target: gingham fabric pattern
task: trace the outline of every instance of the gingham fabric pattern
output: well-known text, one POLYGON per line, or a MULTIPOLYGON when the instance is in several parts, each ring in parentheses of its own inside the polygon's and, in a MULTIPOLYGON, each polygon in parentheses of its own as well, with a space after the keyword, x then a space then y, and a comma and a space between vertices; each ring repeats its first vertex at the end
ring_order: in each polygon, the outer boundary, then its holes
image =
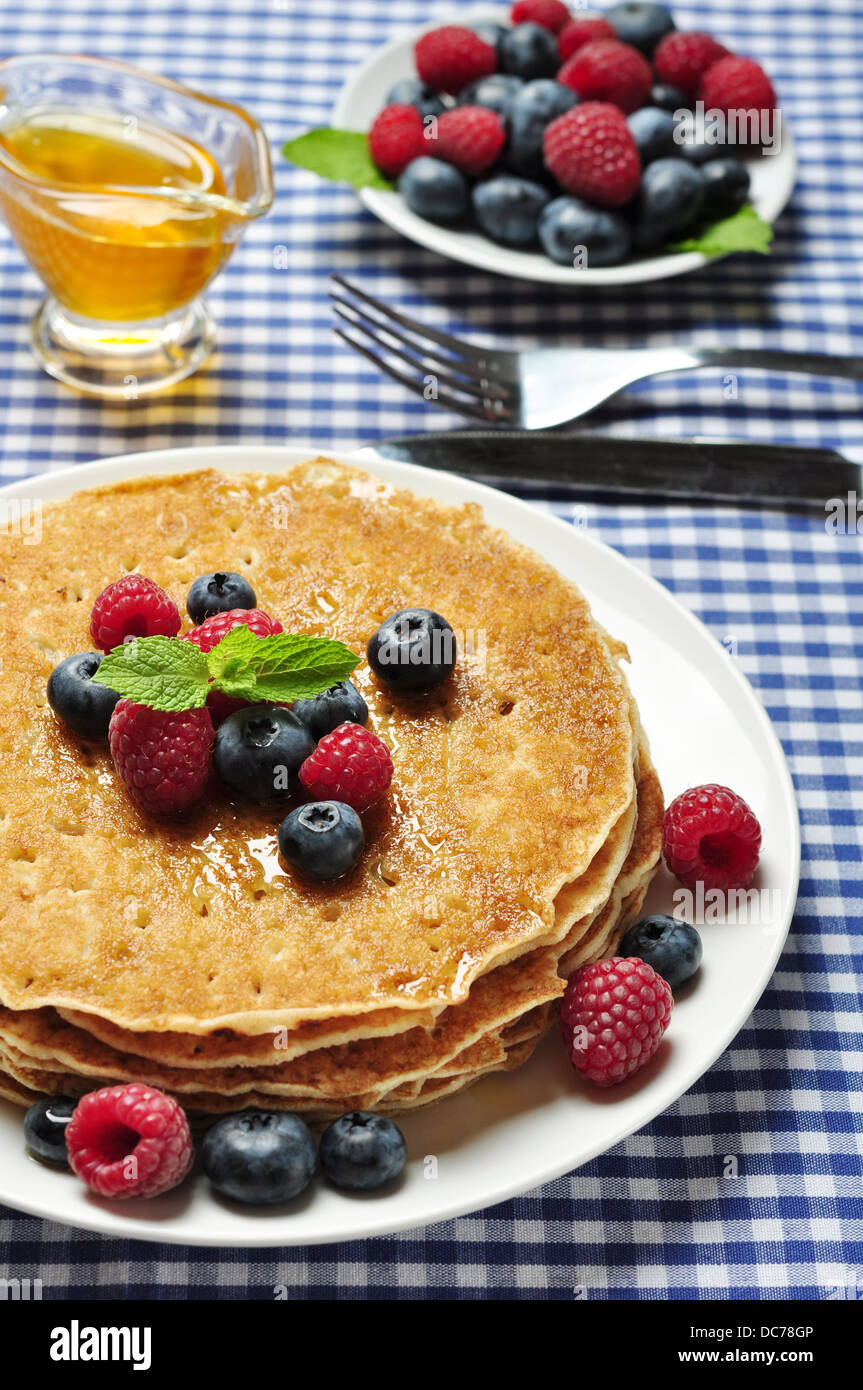
MULTIPOLYGON (((823 1299, 863 1297, 863 1203, 861 1199, 861 770, 861 537, 829 534, 822 518, 714 507, 612 505, 589 504, 588 525, 671 588, 720 637, 733 633, 739 660, 769 711, 792 766, 804 826, 803 878, 791 938, 770 986, 735 1043, 691 1091, 650 1126, 570 1176, 503 1206, 421 1231, 356 1244, 300 1250, 216 1252, 107 1240, 6 1211, 0 1212, 0 1275, 27 1272, 43 1280, 44 1297, 272 1299, 280 1286, 295 1298, 823 1299), (725 1155, 738 1156, 738 1177, 725 1177, 725 1155)), ((220 349, 204 371, 165 397, 113 407, 78 398, 40 374, 28 353, 28 332, 40 287, 5 234, 0 239, 0 473, 5 480, 105 454, 213 442, 349 444, 457 423, 409 395, 340 344, 331 331, 325 288, 332 268, 439 324, 488 342, 626 344, 683 341, 863 353, 863 267, 859 251, 863 197, 863 8, 852 0, 710 0, 675 6, 679 27, 708 29, 765 62, 775 79, 799 147, 800 179, 769 260, 740 256, 678 280, 589 294, 509 282, 449 263, 398 238, 363 211, 353 193, 291 169, 276 154, 283 140, 327 119, 341 84, 377 44, 459 3, 409 0, 32 0, 0 11, 3 52, 88 51, 130 61, 251 107, 272 138, 277 186, 274 212, 256 227, 208 297, 221 327, 220 349)), ((631 389, 592 417, 592 428, 620 433, 707 434, 861 447, 861 387, 745 371, 730 393, 720 372, 669 377, 631 389)), ((537 500, 567 516, 573 506, 537 500)))

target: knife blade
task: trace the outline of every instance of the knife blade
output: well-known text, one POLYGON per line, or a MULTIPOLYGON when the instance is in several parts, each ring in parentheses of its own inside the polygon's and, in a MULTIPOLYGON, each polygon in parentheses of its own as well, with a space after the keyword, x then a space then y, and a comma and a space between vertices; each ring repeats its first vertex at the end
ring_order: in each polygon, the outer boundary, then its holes
POLYGON ((552 485, 579 492, 626 494, 716 501, 724 499, 827 509, 831 502, 853 500, 855 518, 857 498, 863 498, 863 467, 833 449, 765 444, 739 440, 700 438, 690 439, 622 438, 584 433, 565 434, 516 430, 457 430, 386 439, 361 451, 491 482, 552 485))

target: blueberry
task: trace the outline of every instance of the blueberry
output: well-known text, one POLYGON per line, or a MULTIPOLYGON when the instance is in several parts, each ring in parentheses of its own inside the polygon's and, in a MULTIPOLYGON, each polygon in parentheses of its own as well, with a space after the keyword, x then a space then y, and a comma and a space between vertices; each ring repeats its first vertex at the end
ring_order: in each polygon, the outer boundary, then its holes
POLYGON ((637 957, 652 966, 667 982, 672 989, 677 988, 697 972, 702 958, 702 942, 698 931, 691 925, 664 915, 658 914, 646 918, 628 929, 621 942, 618 953, 622 957, 637 957))
POLYGON ((51 1096, 40 1099, 29 1108, 24 1119, 25 1148, 35 1158, 58 1167, 69 1167, 65 1136, 67 1126, 77 1104, 77 1099, 61 1096, 51 1096))
POLYGON ((551 79, 538 79, 524 84, 512 103, 509 116, 509 140, 506 158, 507 165, 515 172, 534 179, 547 177, 543 156, 543 135, 546 127, 552 120, 577 104, 578 98, 571 89, 551 79))
POLYGON ((202 1165, 207 1178, 220 1193, 237 1201, 254 1205, 269 1205, 287 1201, 299 1195, 309 1185, 316 1167, 315 1143, 309 1128, 299 1116, 289 1113, 248 1110, 223 1117, 206 1132, 201 1149, 202 1165))
POLYGON ((498 44, 499 65, 503 72, 517 75, 526 81, 537 78, 552 77, 561 66, 556 37, 537 24, 528 22, 516 26, 505 31, 498 44))
POLYGON ((723 142, 709 142, 702 140, 686 141, 679 145, 679 154, 695 166, 701 166, 721 158, 723 154, 723 142))
POLYGON ((540 217, 538 230, 540 241, 547 255, 558 263, 572 266, 576 265, 576 248, 584 248, 585 256, 583 263, 587 268, 599 268, 618 264, 627 258, 631 248, 631 233, 626 219, 619 213, 596 208, 580 199, 563 195, 546 205, 540 217))
POLYGON ((439 116, 446 108, 445 104, 438 94, 431 88, 417 79, 408 78, 396 83, 387 95, 387 105, 394 104, 413 106, 424 116, 430 115, 439 116))
POLYGON ((614 5, 604 15, 614 28, 620 41, 632 45, 649 57, 663 37, 675 29, 675 22, 668 7, 662 4, 633 2, 614 5))
POLYGON ((750 184, 750 175, 745 165, 735 158, 724 158, 706 162, 701 169, 706 182, 704 212, 709 215, 717 217, 730 216, 739 210, 748 199, 750 184))
POLYGON ((651 105, 674 113, 680 110, 689 110, 691 106, 690 99, 681 91, 677 88, 668 84, 655 84, 651 90, 649 101, 651 105))
POLYGON ((343 722, 350 722, 365 726, 368 721, 368 706, 352 682, 346 680, 313 697, 296 701, 292 707, 292 712, 305 726, 317 742, 343 722))
POLYGON ((489 237, 506 245, 524 247, 536 239, 539 215, 550 197, 547 189, 536 183, 513 175, 503 174, 476 184, 472 194, 474 210, 478 224, 489 237))
POLYGON ((315 742, 306 726, 290 711, 276 705, 260 704, 242 709, 229 716, 216 731, 213 757, 216 771, 223 782, 230 788, 257 801, 283 800, 299 791, 296 775, 302 763, 314 751, 315 742))
POLYGON ((73 655, 60 662, 53 670, 47 684, 48 701, 58 718, 77 734, 89 739, 101 739, 107 737, 110 720, 120 695, 108 687, 93 683, 92 679, 103 660, 102 653, 86 652, 73 655))
POLYGON ((669 112, 656 107, 646 106, 631 114, 626 120, 637 146, 643 167, 660 158, 677 156, 680 150, 675 140, 676 123, 673 115, 669 112))
POLYGON ((323 1173, 335 1186, 355 1190, 368 1190, 380 1187, 392 1181, 402 1172, 406 1161, 406 1146, 402 1131, 389 1119, 366 1111, 353 1111, 333 1121, 323 1133, 320 1144, 320 1160, 323 1173))
POLYGON ((496 73, 470 84, 458 97, 457 105, 467 105, 484 107, 497 113, 507 123, 513 101, 524 85, 521 78, 510 74, 496 73))
POLYGON ((505 25, 490 22, 482 22, 469 26, 482 40, 497 49, 501 39, 509 30, 505 25))
POLYGON ((449 623, 433 610, 408 608, 398 611, 387 618, 368 641, 367 654, 370 666, 379 679, 393 689, 415 692, 430 690, 441 684, 453 671, 457 655, 455 635, 449 623))
POLYGON ((352 807, 336 801, 320 801, 306 804, 292 811, 282 823, 278 832, 279 849, 286 862, 299 872, 313 879, 324 881, 341 877, 354 867, 363 851, 365 843, 363 827, 359 815, 352 807))
POLYGON ((462 174, 451 165, 429 156, 420 156, 409 164, 398 180, 398 188, 411 210, 419 216, 434 222, 447 223, 455 222, 462 218, 468 206, 468 186, 462 174))
POLYGON ((636 201, 633 237, 636 248, 642 250, 656 249, 691 225, 700 212, 704 199, 705 181, 700 169, 681 158, 662 158, 649 165, 643 175, 641 189, 636 201))
POLYGON ((193 623, 197 625, 216 614, 237 609, 250 610, 256 607, 257 602, 255 593, 248 581, 238 574, 230 572, 214 572, 200 577, 192 584, 187 597, 187 611, 193 623))

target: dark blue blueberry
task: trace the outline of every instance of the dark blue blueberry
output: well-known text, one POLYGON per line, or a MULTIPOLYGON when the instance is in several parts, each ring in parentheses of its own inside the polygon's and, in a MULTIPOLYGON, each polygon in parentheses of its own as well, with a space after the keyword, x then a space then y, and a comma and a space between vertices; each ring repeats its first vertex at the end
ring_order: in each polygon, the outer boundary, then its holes
POLYGON ((73 655, 60 662, 53 670, 47 685, 48 700, 57 717, 73 731, 88 739, 106 739, 111 717, 120 695, 106 686, 94 684, 92 680, 103 659, 100 653, 86 652, 73 655))
POLYGON ((631 114, 626 120, 637 146, 643 167, 658 159, 664 157, 675 157, 680 153, 674 137, 676 128, 674 116, 669 112, 656 107, 646 106, 631 114))
POLYGON ((697 972, 702 958, 702 942, 698 931, 691 925, 664 915, 658 914, 646 918, 628 929, 621 942, 618 953, 622 957, 637 957, 652 966, 667 982, 672 989, 677 988, 697 972))
POLYGON ((695 166, 700 166, 723 157, 724 142, 708 142, 704 140, 685 141, 679 145, 679 154, 695 166))
POLYGON ((545 129, 551 121, 577 104, 578 98, 571 89, 551 79, 544 78, 525 83, 513 101, 509 115, 509 140, 506 156, 507 165, 515 172, 534 179, 548 177, 543 160, 543 137, 545 129))
POLYGON ((631 236, 628 221, 619 213, 596 208, 580 199, 563 195, 546 205, 540 217, 538 229, 540 241, 547 255, 560 264, 592 269, 615 265, 626 259, 631 249, 631 236))
POLYGON ((292 712, 308 729, 314 739, 318 741, 342 723, 349 722, 365 726, 368 721, 368 706, 351 681, 346 680, 311 698, 296 701, 292 707, 292 712))
POLYGON ((526 81, 538 78, 553 77, 561 65, 556 38, 547 30, 536 24, 527 22, 505 31, 498 44, 499 65, 503 72, 517 75, 526 81))
POLYGON ((632 45, 650 58, 661 39, 676 28, 675 22, 668 6, 656 3, 640 3, 634 2, 616 4, 605 12, 605 17, 615 29, 620 41, 632 45))
POLYGON ((367 654, 370 666, 379 679, 392 689, 414 692, 431 690, 441 684, 452 673, 457 657, 457 647, 455 635, 449 623, 439 613, 425 609, 403 609, 389 616, 368 641, 367 654))
POLYGON ((207 1178, 220 1193, 239 1202, 254 1205, 270 1205, 288 1201, 303 1192, 310 1183, 316 1167, 315 1143, 309 1128, 299 1116, 289 1113, 248 1110, 219 1119, 206 1133, 201 1148, 202 1165, 207 1178))
POLYGON ((439 115, 447 108, 441 98, 434 90, 414 77, 399 81, 389 92, 386 105, 395 104, 413 106, 423 115, 439 115))
POLYGON ((277 801, 286 799, 300 790, 296 775, 302 763, 314 751, 315 742, 306 726, 289 710, 270 704, 260 704, 242 709, 229 716, 216 731, 213 757, 216 771, 227 787, 256 801, 277 801))
POLYGON ((524 85, 521 78, 510 74, 496 73, 470 84, 459 95, 457 105, 467 105, 483 107, 495 111, 506 124, 514 100, 524 85))
POLYGON ((505 245, 523 247, 536 240, 539 215, 550 198, 549 190, 536 183, 514 175, 503 174, 477 184, 473 190, 473 205, 478 225, 491 238, 505 245))
POLYGON ((733 158, 723 158, 703 164, 702 170, 706 183, 704 211, 709 216, 721 217, 733 215, 744 205, 749 195, 750 183, 749 171, 743 163, 733 158))
POLYGON ((429 156, 420 156, 409 164, 398 180, 398 188, 411 210, 421 217, 434 222, 445 223, 458 222, 464 215, 469 203, 468 187, 463 175, 451 165, 429 156))
POLYGON ((689 110, 691 106, 690 99, 677 88, 668 84, 655 84, 651 90, 649 101, 651 105, 674 113, 680 110, 689 110))
POLYGON ((28 1152, 35 1158, 58 1167, 69 1167, 65 1136, 67 1127, 78 1100, 62 1096, 43 1097, 31 1106, 26 1113, 24 1121, 25 1144, 28 1152))
POLYGON ((705 181, 700 169, 681 158, 663 158, 649 165, 644 172, 640 191, 636 200, 633 239, 637 250, 650 250, 661 246, 677 234, 684 232, 696 219, 703 205, 705 181))
POLYGON ((200 577, 192 584, 187 597, 187 611, 193 623, 197 625, 216 614, 237 609, 250 610, 256 607, 257 602, 255 593, 248 581, 240 575, 232 572, 214 572, 200 577))
POLYGON ((278 833, 279 849, 286 862, 299 872, 311 878, 322 881, 338 878, 350 871, 361 856, 365 843, 363 827, 358 813, 346 804, 334 801, 323 801, 306 804, 292 811, 281 824, 278 833))
POLYGON ((320 1143, 320 1159, 323 1172, 334 1185, 353 1190, 376 1189, 394 1180, 403 1171, 406 1160, 406 1145, 401 1130, 389 1119, 366 1111, 353 1111, 333 1121, 323 1133, 320 1143))

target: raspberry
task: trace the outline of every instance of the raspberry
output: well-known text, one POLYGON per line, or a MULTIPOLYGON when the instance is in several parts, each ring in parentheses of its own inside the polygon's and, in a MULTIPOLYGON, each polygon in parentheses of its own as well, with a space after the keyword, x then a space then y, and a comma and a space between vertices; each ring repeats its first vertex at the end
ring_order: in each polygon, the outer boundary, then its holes
POLYGON ((393 765, 389 750, 378 736, 360 725, 347 722, 340 725, 318 743, 316 750, 301 765, 298 777, 312 799, 341 801, 359 811, 365 810, 388 789, 393 775, 393 765))
POLYGON ((280 622, 272 618, 261 609, 233 609, 223 613, 215 614, 196 627, 183 634, 183 640, 192 641, 203 653, 208 653, 216 647, 231 630, 238 626, 245 625, 258 637, 264 637, 281 633, 283 628, 280 622))
POLYGON ((641 177, 641 165, 636 144, 620 108, 610 103, 587 102, 560 115, 547 126, 543 140, 544 163, 564 189, 601 207, 618 207, 628 202, 637 192, 641 177))
POLYGON ((122 698, 116 706, 109 725, 109 746, 117 772, 135 801, 142 809, 158 816, 172 816, 182 813, 198 800, 207 784, 214 737, 212 718, 206 708, 189 709, 179 712, 163 712, 122 698))
POLYGON ((194 1153, 188 1122, 185 1113, 176 1101, 155 1088, 139 1083, 108 1087, 87 1094, 78 1102, 66 1130, 66 1143, 71 1167, 89 1188, 101 1196, 110 1198, 153 1197, 175 1188, 190 1170, 194 1153))
POLYGON ((759 822, 747 803, 729 788, 716 784, 706 784, 688 790, 677 797, 666 810, 663 827, 663 854, 668 868, 688 887, 693 888, 700 882, 708 889, 728 890, 749 887, 758 864, 762 833, 759 822))
POLYGON ((709 35, 701 32, 686 32, 674 31, 665 36, 660 42, 654 54, 654 68, 658 82, 673 86, 691 98, 695 98, 702 76, 710 66, 728 55, 728 50, 709 35))
POLYGON ((505 128, 498 114, 490 109, 478 106, 465 105, 446 112, 438 119, 436 136, 430 153, 452 165, 468 176, 478 176, 495 163, 505 143, 505 128))
POLYGON ((646 104, 649 97, 653 79, 649 63, 637 49, 614 40, 598 40, 584 45, 567 60, 558 72, 557 80, 575 91, 582 99, 612 102, 627 115, 646 104))
POLYGON ((434 30, 422 36, 415 45, 415 57, 418 74, 421 80, 435 91, 457 95, 470 83, 493 73, 497 67, 497 55, 494 47, 487 43, 471 30, 460 26, 449 25, 434 30))
POLYGON ((572 1065, 585 1078, 601 1086, 610 1086, 625 1080, 648 1062, 657 1050, 667 1027, 673 1007, 673 997, 669 985, 649 964, 635 957, 616 957, 581 967, 569 982, 561 1004, 561 1028, 572 1065))
POLYGON ((598 40, 617 40, 616 31, 607 19, 598 15, 597 17, 571 18, 558 32, 558 47, 561 60, 565 61, 586 44, 598 40))
POLYGON ((375 119, 368 136, 370 154, 377 168, 387 177, 395 177, 402 173, 410 162, 425 152, 423 119, 417 107, 394 104, 385 107, 375 119))
POLYGON ((91 613, 90 632, 95 645, 104 652, 109 652, 130 637, 147 637, 157 635, 174 636, 180 631, 181 621, 178 607, 155 582, 140 574, 129 574, 107 586, 96 599, 91 613))
POLYGON ((556 34, 560 31, 570 18, 569 11, 562 0, 516 0, 511 9, 510 16, 514 25, 531 22, 556 34))
MULTIPOLYGON (((711 65, 703 76, 698 94, 707 111, 719 110, 726 114, 732 110, 750 113, 771 112, 777 104, 776 93, 769 78, 759 64, 750 59, 728 56, 711 65)), ((757 122, 756 127, 749 137, 749 143, 758 144, 760 140, 757 122)))

